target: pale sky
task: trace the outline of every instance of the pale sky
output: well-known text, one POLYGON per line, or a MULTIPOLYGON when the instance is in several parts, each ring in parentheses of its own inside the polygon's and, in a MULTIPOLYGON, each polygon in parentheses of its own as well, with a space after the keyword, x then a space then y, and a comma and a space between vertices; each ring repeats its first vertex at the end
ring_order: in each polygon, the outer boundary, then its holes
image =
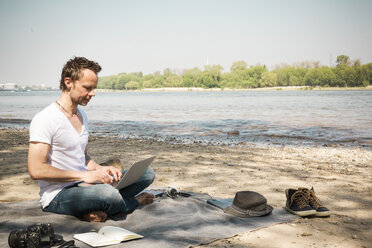
POLYGON ((282 62, 290 64, 301 61, 319 61, 323 65, 329 66, 332 58, 333 66, 337 55, 346 54, 352 59, 360 59, 363 64, 372 62, 372 0, 230 0, 139 0, 135 1, 113 0, 0 0, 0 83, 16 83, 22 85, 43 83, 57 88, 62 67, 67 60, 74 56, 84 56, 100 63, 103 68, 100 76, 113 75, 123 72, 136 72, 141 71, 145 74, 170 68, 174 69, 203 68, 206 63, 220 65, 228 72, 233 62, 243 60, 249 65, 264 64, 271 67, 282 62))

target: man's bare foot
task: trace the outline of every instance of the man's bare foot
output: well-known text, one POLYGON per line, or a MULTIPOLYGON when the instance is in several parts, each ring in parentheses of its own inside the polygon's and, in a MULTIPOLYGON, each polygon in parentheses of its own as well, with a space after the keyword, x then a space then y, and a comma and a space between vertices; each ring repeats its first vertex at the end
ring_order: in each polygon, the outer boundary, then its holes
POLYGON ((153 194, 147 193, 145 192, 135 197, 135 199, 139 202, 139 206, 143 206, 149 204, 150 204, 154 201, 155 197, 153 194))
POLYGON ((107 218, 108 217, 106 213, 102 211, 93 211, 89 213, 82 216, 83 219, 89 222, 105 222, 107 218))

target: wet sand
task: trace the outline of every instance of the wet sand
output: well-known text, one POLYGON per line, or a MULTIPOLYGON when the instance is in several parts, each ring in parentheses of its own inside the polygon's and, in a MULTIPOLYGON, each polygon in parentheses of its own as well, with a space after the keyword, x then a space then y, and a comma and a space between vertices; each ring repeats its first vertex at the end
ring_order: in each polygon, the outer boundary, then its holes
MULTIPOLYGON (((152 166, 157 174, 154 186, 171 186, 184 190, 205 193, 215 197, 232 198, 237 190, 252 190, 263 194, 272 206, 280 208, 284 205, 286 200, 284 192, 285 188, 314 187, 317 197, 333 212, 330 218, 301 218, 289 223, 275 225, 249 232, 242 233, 234 237, 219 240, 199 247, 369 247, 372 242, 372 214, 372 180, 371 176, 372 152, 358 148, 322 147, 273 147, 265 148, 247 147, 207 146, 195 144, 191 145, 182 145, 134 139, 124 140, 92 136, 88 149, 90 156, 100 163, 110 160, 120 159, 125 168, 135 161, 153 155, 158 155, 152 166)), ((27 171, 28 130, 2 129, 0 133, 0 202, 17 201, 38 199, 38 184, 29 178, 27 171)))

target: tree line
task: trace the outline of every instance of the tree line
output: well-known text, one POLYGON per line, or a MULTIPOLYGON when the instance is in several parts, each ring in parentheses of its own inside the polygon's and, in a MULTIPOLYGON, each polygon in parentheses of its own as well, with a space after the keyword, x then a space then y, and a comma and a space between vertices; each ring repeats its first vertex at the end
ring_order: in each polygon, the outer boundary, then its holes
POLYGON ((359 60, 352 60, 346 55, 341 55, 337 57, 335 67, 320 66, 318 62, 303 62, 292 65, 288 65, 284 64, 276 66, 273 70, 269 71, 265 65, 248 66, 245 61, 238 61, 233 63, 229 72, 223 72, 223 68, 219 65, 206 65, 203 70, 196 67, 191 69, 187 69, 180 72, 168 68, 163 71, 145 75, 141 72, 129 73, 121 73, 117 75, 100 77, 99 81, 98 88, 103 89, 130 90, 149 88, 180 87, 223 88, 240 89, 267 87, 293 86, 326 87, 366 87, 372 84, 372 63, 362 65, 359 60))

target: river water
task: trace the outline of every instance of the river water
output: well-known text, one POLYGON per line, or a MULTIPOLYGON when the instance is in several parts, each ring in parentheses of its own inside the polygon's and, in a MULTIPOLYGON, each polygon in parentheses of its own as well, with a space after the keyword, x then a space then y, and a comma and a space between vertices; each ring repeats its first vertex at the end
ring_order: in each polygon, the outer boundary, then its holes
MULTIPOLYGON (((176 92, 97 92, 95 97, 91 100, 88 106, 83 107, 88 116, 90 123, 90 130, 92 134, 124 138, 136 138, 160 140, 177 143, 195 143, 225 145, 240 145, 309 146, 319 145, 328 146, 356 146, 372 149, 372 91, 368 90, 334 91, 313 91, 198 91, 176 92), (227 133, 233 130, 239 131, 239 135, 228 135, 227 133)), ((36 113, 49 104, 58 99, 60 92, 56 91, 7 92, 3 91, 0 95, 0 128, 28 128, 29 122, 36 113)))

